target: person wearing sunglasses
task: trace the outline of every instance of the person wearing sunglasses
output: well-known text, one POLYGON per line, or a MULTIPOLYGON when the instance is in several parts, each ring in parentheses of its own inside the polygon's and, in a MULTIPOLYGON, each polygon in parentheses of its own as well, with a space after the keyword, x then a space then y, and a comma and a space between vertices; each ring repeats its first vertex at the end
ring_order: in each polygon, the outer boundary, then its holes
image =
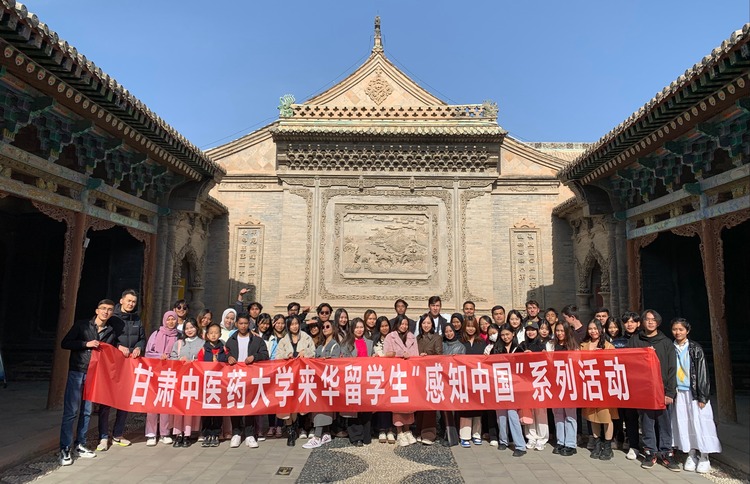
POLYGON ((187 320, 189 310, 189 306, 185 299, 178 299, 174 304, 172 309, 177 315, 178 320, 177 323, 177 330, 181 333, 183 329, 186 318, 187 320))
MULTIPOLYGON (((330 412, 319 412, 312 415, 314 429, 312 438, 305 444, 302 447, 306 449, 313 449, 331 442, 330 427, 334 419, 334 413, 330 412)), ((315 358, 337 358, 341 356, 341 347, 336 338, 336 328, 334 328, 334 323, 327 319, 320 323, 322 332, 321 343, 316 349, 315 354, 315 358)), ((330 318, 331 308, 327 303, 322 303, 317 310, 319 316, 323 315, 322 313, 327 311, 330 318)))

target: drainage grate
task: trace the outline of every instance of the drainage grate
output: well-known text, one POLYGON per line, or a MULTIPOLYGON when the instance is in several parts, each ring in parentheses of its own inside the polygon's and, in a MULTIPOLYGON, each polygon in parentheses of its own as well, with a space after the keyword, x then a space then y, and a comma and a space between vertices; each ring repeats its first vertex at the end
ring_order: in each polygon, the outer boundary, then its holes
POLYGON ((279 467, 276 473, 276 475, 284 476, 288 476, 292 473, 293 467, 279 467))

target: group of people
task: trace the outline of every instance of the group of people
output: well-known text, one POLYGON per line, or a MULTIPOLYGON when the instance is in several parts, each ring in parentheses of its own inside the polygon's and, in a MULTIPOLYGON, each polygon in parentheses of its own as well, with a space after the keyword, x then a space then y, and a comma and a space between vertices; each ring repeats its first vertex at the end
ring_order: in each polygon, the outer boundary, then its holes
MULTIPOLYGON (((187 301, 178 299, 171 310, 164 312, 161 325, 147 340, 137 310, 137 292, 124 290, 118 305, 107 299, 100 301, 92 319, 76 322, 62 341, 62 347, 71 351, 60 443, 60 461, 63 466, 73 463, 73 454, 87 459, 96 455, 84 442, 92 404, 81 399, 91 352, 103 342, 116 346, 124 356, 248 365, 268 359, 359 357, 415 357, 427 355, 481 355, 550 351, 586 351, 654 347, 660 363, 666 410, 644 410, 607 408, 495 409, 450 412, 418 411, 407 413, 374 412, 286 414, 257 416, 207 417, 147 414, 145 428, 146 445, 191 446, 195 434, 203 447, 216 447, 223 437, 233 447, 257 448, 266 438, 287 436, 287 445, 294 446, 297 440, 304 440, 303 448, 310 449, 326 445, 335 437, 348 438, 354 446, 370 445, 373 440, 403 446, 415 444, 432 445, 442 436, 447 444, 468 447, 486 442, 502 451, 512 447, 514 457, 523 457, 529 450, 544 451, 548 442, 554 443, 552 453, 567 457, 576 453, 579 434, 587 436, 591 459, 611 460, 614 446, 627 452, 626 459, 635 460, 640 449, 644 469, 659 463, 674 471, 680 470, 672 449, 688 453, 683 468, 688 471, 709 472, 709 453, 721 452, 709 400, 709 380, 702 347, 688 338, 692 326, 680 317, 671 321, 672 340, 659 330, 661 316, 654 310, 627 313, 614 319, 606 308, 598 309, 589 324, 582 324, 576 306, 566 306, 559 313, 551 307, 542 312, 537 301, 527 301, 524 312, 495 305, 489 315, 477 316, 473 301, 464 302, 461 313, 443 314, 439 295, 428 299, 428 311, 415 320, 407 316, 408 303, 400 298, 394 303, 395 317, 378 316, 372 308, 350 319, 348 311, 323 302, 314 309, 292 302, 287 307, 287 314, 265 314, 259 301, 243 306, 246 289, 241 290, 233 307, 225 309, 217 322, 208 308, 191 318, 187 301), (74 441, 73 427, 77 415, 79 423, 74 441), (554 423, 551 436, 550 415, 554 423)), ((109 406, 99 407, 99 442, 95 450, 104 452, 112 445, 131 445, 123 435, 127 411, 117 409, 113 429, 109 433, 109 406)))

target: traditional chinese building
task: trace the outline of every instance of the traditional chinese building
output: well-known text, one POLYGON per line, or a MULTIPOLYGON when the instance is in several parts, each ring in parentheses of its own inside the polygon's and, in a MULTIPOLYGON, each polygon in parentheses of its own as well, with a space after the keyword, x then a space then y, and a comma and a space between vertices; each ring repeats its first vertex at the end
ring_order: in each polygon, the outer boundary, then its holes
POLYGON ((186 295, 197 306, 202 305, 203 271, 209 226, 213 219, 226 213, 226 208, 207 193, 222 178, 224 171, 104 72, 61 38, 21 4, 3 0, 0 8, 0 232, 0 346, 10 378, 51 378, 48 405, 60 405, 67 372, 67 351, 62 351, 58 343, 76 318, 91 318, 98 301, 104 298, 118 299, 123 289, 134 288, 142 294, 140 309, 145 322, 160 322, 162 313, 179 296, 186 295))
POLYGON ((208 152, 228 173, 211 193, 230 210, 224 239, 215 242, 229 251, 210 254, 209 266, 215 271, 207 298, 217 308, 234 300, 240 287, 251 287, 248 300, 260 300, 268 313, 284 312, 289 301, 315 305, 324 301, 349 310, 350 317, 361 316, 368 307, 392 317, 395 299, 407 299, 413 317, 426 311, 429 296, 441 295, 446 312, 461 307, 464 300, 473 300, 482 314, 498 303, 521 309, 529 298, 560 308, 573 292, 569 225, 551 215, 552 208, 572 195, 555 176, 567 161, 561 157, 582 151, 578 145, 546 145, 535 148, 511 138, 497 123, 497 106, 491 102, 460 106, 447 104, 414 82, 389 61, 382 46, 378 19, 371 56, 347 78, 325 92, 296 105, 291 95, 282 99, 279 119, 266 127, 208 152))
POLYGON ((554 214, 569 221, 574 231, 573 245, 578 304, 586 308, 603 303, 616 312, 654 308, 665 318, 661 330, 669 334, 669 320, 680 315, 693 323, 690 337, 703 343, 712 356, 720 418, 736 422, 735 388, 750 388, 750 362, 746 348, 750 340, 750 312, 746 300, 750 285, 748 249, 750 234, 750 25, 746 25, 658 94, 644 106, 559 172, 560 178, 576 195, 556 208, 554 214))

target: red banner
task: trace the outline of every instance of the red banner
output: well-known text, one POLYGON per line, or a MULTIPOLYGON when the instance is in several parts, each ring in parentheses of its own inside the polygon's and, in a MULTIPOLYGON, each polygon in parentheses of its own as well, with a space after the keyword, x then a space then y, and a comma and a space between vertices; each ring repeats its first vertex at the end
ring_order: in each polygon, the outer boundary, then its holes
POLYGON ((654 409, 664 408, 664 395, 659 362, 653 348, 588 351, 525 353, 507 355, 478 356, 468 355, 401 358, 378 358, 296 359, 259 362, 250 365, 125 358, 116 348, 103 344, 93 355, 87 375, 85 399, 128 411, 192 415, 240 415, 348 411, 379 411, 410 412, 420 410, 451 410, 523 408, 598 407, 654 409))

